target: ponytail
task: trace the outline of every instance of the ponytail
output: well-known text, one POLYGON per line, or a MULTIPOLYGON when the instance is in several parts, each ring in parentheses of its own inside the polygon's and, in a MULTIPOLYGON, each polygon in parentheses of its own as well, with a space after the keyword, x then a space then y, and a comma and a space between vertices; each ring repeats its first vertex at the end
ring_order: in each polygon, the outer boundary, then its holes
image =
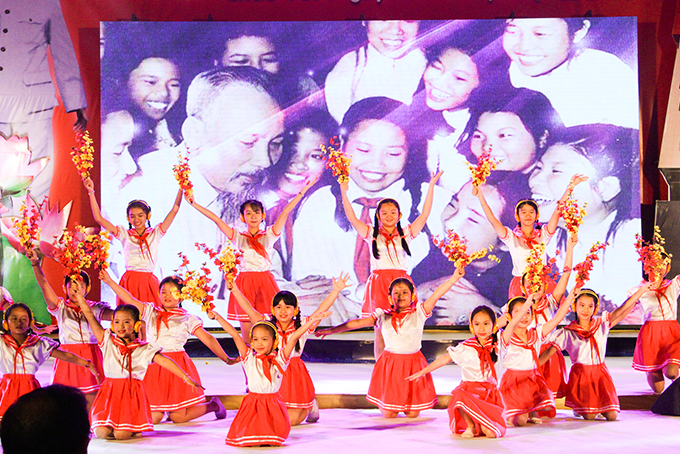
POLYGON ((372 252, 375 259, 378 260, 380 257, 377 244, 377 239, 379 232, 379 228, 378 209, 375 210, 374 217, 373 237, 372 244, 372 252))
POLYGON ((400 221, 399 221, 396 226, 398 232, 401 238, 401 241, 402 247, 406 253, 411 257, 411 253, 407 242, 405 238, 403 229, 401 226, 400 221))

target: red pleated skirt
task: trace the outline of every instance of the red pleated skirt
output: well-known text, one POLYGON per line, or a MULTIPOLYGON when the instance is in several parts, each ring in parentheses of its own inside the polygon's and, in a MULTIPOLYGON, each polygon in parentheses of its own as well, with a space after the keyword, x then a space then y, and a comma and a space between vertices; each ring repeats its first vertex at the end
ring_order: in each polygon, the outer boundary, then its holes
MULTIPOLYGON (((538 368, 544 378, 548 387, 555 398, 565 397, 567 386, 567 372, 565 360, 561 350, 558 349, 556 353, 552 355, 548 361, 538 368)), ((547 344, 541 345, 541 353, 548 349, 552 344, 547 344)))
MULTIPOLYGON (((119 285, 125 289, 133 296, 142 302, 153 302, 157 307, 162 305, 160 297, 159 284, 159 280, 153 273, 137 271, 126 270, 120 280, 119 285)), ((116 303, 118 306, 124 303, 117 297, 116 303)))
MULTIPOLYGON (((182 379, 156 363, 152 363, 148 368, 143 381, 152 412, 170 412, 194 406, 206 402, 203 391, 187 385, 182 379)), ((200 384, 200 378, 194 363, 185 351, 178 352, 164 352, 163 354, 176 362, 192 379, 200 384)))
POLYGON ((503 375, 499 387, 505 406, 507 418, 531 412, 538 412, 539 416, 546 416, 551 418, 555 416, 556 410, 554 399, 543 377, 535 370, 515 370, 507 369, 503 375))
MULTIPOLYGON (((52 381, 53 384, 60 384, 75 387, 85 394, 95 392, 101 387, 96 378, 89 369, 62 360, 56 359, 53 366, 52 381)), ((60 349, 67 351, 88 360, 92 361, 102 381, 105 377, 102 365, 102 355, 101 350, 97 344, 61 344, 60 349)))
POLYGON ((433 408, 437 401, 437 397, 431 375, 429 373, 413 382, 405 379, 427 366, 427 362, 423 355, 420 351, 410 354, 398 354, 384 351, 379 358, 374 366, 367 396, 367 400, 384 410, 400 412, 413 411, 420 411, 433 408))
POLYGON ((304 409, 312 409, 315 397, 315 389, 310 375, 306 366, 300 357, 291 357, 289 365, 284 374, 279 392, 287 408, 304 409))
POLYGON ((565 402, 565 406, 572 408, 576 413, 583 414, 597 414, 610 411, 620 411, 619 401, 615 387, 611 376, 605 364, 589 365, 577 364, 573 364, 570 372, 565 402))
POLYGON ((10 406, 17 401, 19 397, 41 387, 33 374, 4 374, 0 383, 0 420, 10 406))
POLYGON ((507 428, 503 402, 501 394, 496 385, 485 382, 476 382, 462 381, 460 385, 452 391, 452 397, 448 407, 451 431, 455 434, 461 434, 468 428, 462 416, 461 411, 467 413, 475 424, 475 436, 484 436, 481 426, 495 433, 497 438, 504 436, 507 428))
POLYGON ((362 310, 362 317, 368 317, 378 308, 388 310, 391 306, 388 299, 389 295, 389 287, 393 280, 399 278, 404 278, 411 279, 409 275, 403 270, 395 269, 382 269, 380 270, 374 270, 370 275, 367 281, 366 285, 362 310))
POLYGON ((91 410, 91 422, 92 428, 99 427, 110 427, 116 430, 120 430, 134 432, 153 431, 152 416, 144 385, 141 381, 136 379, 120 378, 115 379, 107 378, 102 385, 94 400, 91 410))
MULTIPOLYGON (((237 276, 235 281, 242 293, 248 300, 255 310, 264 315, 270 315, 273 297, 280 291, 274 277, 270 271, 257 272, 247 271, 241 271, 237 276)), ((236 301, 234 296, 230 295, 228 306, 227 318, 230 320, 245 321, 249 321, 248 315, 243 311, 236 301)))
POLYGON ((680 365, 680 324, 674 320, 668 321, 649 321, 645 322, 640 330, 637 340, 632 365, 636 370, 648 372, 662 369, 669 364, 673 364, 680 365))
POLYGON ((280 446, 288 437, 291 426, 286 407, 279 393, 261 394, 250 392, 243 400, 231 425, 225 441, 229 445, 241 447, 267 445, 280 446))

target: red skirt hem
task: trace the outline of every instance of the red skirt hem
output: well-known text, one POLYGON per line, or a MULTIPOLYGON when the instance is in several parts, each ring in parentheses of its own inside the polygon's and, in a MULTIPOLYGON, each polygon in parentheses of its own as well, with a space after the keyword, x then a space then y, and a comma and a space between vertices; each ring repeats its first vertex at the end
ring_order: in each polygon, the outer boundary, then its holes
POLYGON ((362 317, 367 317, 373 314, 376 308, 380 308, 384 310, 388 310, 392 307, 389 302, 389 287, 393 280, 400 278, 405 278, 411 280, 410 276, 404 270, 396 269, 382 269, 380 270, 374 270, 370 275, 366 283, 363 303, 362 308, 362 317))
POLYGON ((33 374, 4 374, 0 382, 0 420, 1 420, 8 408, 22 396, 36 389, 40 388, 40 385, 33 374))
POLYGON ((645 322, 640 330, 636 343, 633 360, 632 367, 639 371, 649 372, 662 369, 670 364, 680 365, 680 324, 674 320, 667 321, 649 321, 645 322))
POLYGON ((410 354, 400 354, 392 353, 386 350, 379 358, 374 367, 368 391, 367 400, 384 410, 400 412, 409 411, 420 411, 432 408, 438 402, 432 378, 429 373, 414 381, 405 380, 428 365, 421 351, 410 354))
POLYGON ((288 437, 290 430, 290 420, 285 406, 279 393, 263 394, 250 392, 243 400, 229 430, 225 443, 229 445, 239 447, 267 445, 280 446, 288 437))
POLYGON ((315 390, 313 382, 307 368, 300 357, 292 357, 290 361, 289 365, 284 374, 279 392, 287 408, 302 409, 312 409, 315 397, 315 390))
POLYGON ((90 414, 92 428, 99 427, 110 427, 116 430, 121 430, 133 432, 153 431, 151 412, 143 383, 139 380, 133 379, 116 379, 106 378, 93 403, 90 414))
MULTIPOLYGON (((143 302, 153 302, 157 307, 162 305, 160 297, 159 284, 158 278, 152 272, 146 272, 126 270, 120 280, 119 285, 128 291, 134 297, 143 302)), ((119 306, 124 303, 117 296, 115 305, 119 306)))
POLYGON ((461 414, 461 410, 468 414, 475 424, 474 436, 484 436, 481 426, 491 431, 499 438, 505 435, 507 427, 502 397, 495 384, 483 382, 473 382, 463 381, 452 393, 452 397, 448 407, 448 411, 450 422, 449 426, 453 434, 461 434, 468 428, 461 414))
POLYGON ((605 364, 588 365, 578 364, 574 364, 571 369, 570 373, 565 401, 565 406, 573 409, 576 413, 583 414, 597 414, 610 411, 620 412, 620 408, 618 396, 611 376, 605 364))
MULTIPOLYGON (((278 286, 274 277, 270 271, 255 272, 253 271, 241 271, 237 276, 235 282, 243 294, 255 310, 264 315, 271 315, 271 305, 273 298, 279 291, 278 286)), ((227 319, 238 321, 249 321, 248 315, 244 312, 236 301, 234 296, 230 295, 228 304, 227 319)))
MULTIPOLYGON (((100 389, 101 385, 87 368, 56 359, 53 366, 52 379, 52 384, 61 384, 74 387, 78 389, 85 394, 95 392, 100 389)), ((103 370, 101 349, 95 344, 61 344, 60 348, 88 360, 92 361, 102 380, 105 376, 103 370)))
POLYGON ((524 371, 507 369, 503 375, 499 387, 505 406, 507 419, 522 414, 533 412, 538 412, 539 416, 546 416, 552 418, 556 415, 556 409, 554 399, 544 379, 535 369, 524 371))
MULTIPOLYGON (((206 402, 203 390, 196 390, 174 374, 157 364, 153 363, 148 368, 143 381, 152 412, 176 411, 206 402)), ((185 351, 167 352, 163 354, 176 362, 192 379, 200 384, 200 378, 194 363, 185 351)))

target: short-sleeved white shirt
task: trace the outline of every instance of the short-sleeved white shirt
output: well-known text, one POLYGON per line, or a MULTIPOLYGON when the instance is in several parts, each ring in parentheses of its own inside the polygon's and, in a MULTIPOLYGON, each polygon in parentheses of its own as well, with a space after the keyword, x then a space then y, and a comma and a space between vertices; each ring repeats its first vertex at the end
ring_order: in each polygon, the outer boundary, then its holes
MULTIPOLYGON (((525 240, 518 237, 510 228, 505 227, 506 232, 504 237, 500 237, 500 240, 508 246, 512 258, 513 266, 512 275, 520 277, 526 269, 527 264, 527 260, 530 256, 531 248, 527 247, 525 240)), ((537 243, 544 243, 547 245, 553 234, 549 233, 547 225, 544 225, 537 233, 534 238, 537 243)), ((545 254, 543 258, 545 262, 545 254)))
MULTIPOLYGON (((245 357, 241 357, 241 363, 247 378, 248 386, 250 392, 265 394, 269 394, 278 392, 282 381, 283 375, 275 365, 271 365, 270 372, 272 380, 270 383, 263 371, 263 361, 257 358, 257 355, 253 349, 245 357)), ((276 355, 276 361, 285 372, 287 368, 290 360, 284 356, 283 349, 280 349, 276 355)))
POLYGON ((155 307, 153 303, 143 303, 143 308, 141 317, 146 323, 147 338, 151 342, 162 348, 163 351, 170 352, 178 352, 183 351, 189 335, 193 335, 197 329, 203 327, 203 322, 198 316, 190 314, 186 310, 179 308, 174 309, 171 316, 167 319, 168 327, 162 320, 158 330, 158 317, 162 309, 155 307))
POLYGON ((476 338, 472 338, 453 346, 448 347, 447 351, 452 360, 462 368, 462 381, 479 382, 486 382, 496 384, 496 381, 493 376, 491 369, 487 367, 481 369, 479 356, 477 350, 468 343, 473 342, 477 342, 476 338))
POLYGON ((15 357, 16 349, 12 346, 7 344, 4 339, 0 339, 0 373, 7 374, 24 374, 35 375, 38 369, 50 356, 52 351, 60 346, 58 342, 48 337, 39 337, 34 345, 26 346, 21 349, 21 354, 16 356, 16 370, 15 367, 15 357))
MULTIPOLYGON (((369 226, 367 236, 363 239, 369 244, 370 250, 370 270, 397 269, 407 271, 408 267, 407 260, 407 255, 402 246, 400 237, 394 238, 394 246, 390 245, 389 250, 384 236, 379 233, 376 239, 379 255, 378 259, 374 258, 372 247, 374 228, 369 226)), ((408 245, 415 238, 412 233, 410 224, 404 231, 404 238, 408 245)))
POLYGON ((160 240, 166 233, 162 229, 161 223, 152 229, 146 229, 151 231, 145 239, 149 247, 144 246, 143 252, 138 239, 130 235, 129 231, 122 226, 118 226, 114 236, 121 242, 125 259, 126 270, 152 273, 155 269, 158 258, 158 247, 160 240))
MULTIPOLYGON (((503 366, 507 369, 522 371, 533 370, 537 367, 531 350, 521 347, 522 342, 514 333, 509 344, 506 343, 502 335, 503 329, 499 333, 501 351, 501 355, 503 366)), ((527 329, 527 333, 530 347, 536 352, 537 358, 540 353, 541 346, 545 338, 542 335, 543 324, 539 324, 536 328, 531 328, 527 329)))
POLYGON ((602 321, 598 329, 593 336, 597 346, 597 350, 591 348, 591 340, 582 338, 574 331, 562 328, 553 341, 557 345, 563 350, 567 351, 573 364, 594 365, 599 364, 604 362, 608 336, 610 329, 610 312, 603 312, 601 318, 602 321), (597 353, 599 350, 599 358, 597 353))
POLYGON ((281 235, 276 235, 273 231, 271 227, 267 228, 264 236, 260 237, 257 241, 263 245, 270 259, 268 259, 259 254, 250 245, 249 236, 233 228, 233 235, 229 238, 242 253, 243 255, 239 265, 239 271, 270 271, 272 266, 271 257, 274 245, 281 235))
MULTIPOLYGON (((66 305, 63 298, 58 298, 57 305, 55 309, 48 308, 48 312, 56 318, 59 328, 59 342, 62 344, 78 344, 82 343, 89 344, 96 344, 97 340, 92 331, 88 322, 82 313, 66 305)), ((111 309, 107 303, 86 300, 97 320, 101 321, 104 314, 107 309, 111 309)))
MULTIPOLYGON (((306 341, 313 332, 314 331, 310 329, 301 336, 298 341, 300 346, 299 351, 296 351, 295 346, 289 358, 300 357, 305 347, 306 341)), ((281 350, 285 348, 287 342, 284 336, 284 332, 278 323, 276 323, 277 328, 280 340, 280 348, 281 350)), ((289 335, 295 332, 296 330, 293 322, 291 322, 286 331, 287 331, 289 335)), ((306 324, 308 320, 308 317, 301 317, 301 326, 306 324)), ((268 317, 263 317, 263 319, 268 320, 268 317)))
POLYGON ((417 303, 415 311, 409 314, 404 319, 397 333, 394 328, 391 322, 391 316, 386 314, 381 308, 376 309, 372 316, 375 320, 375 326, 381 329, 385 345, 385 350, 397 354, 411 354, 420 351, 422 346, 422 342, 423 330, 426 319, 430 317, 432 313, 427 313, 422 302, 417 303))
POLYGON ((672 279, 662 295, 658 295, 653 291, 647 291, 639 298, 639 303, 643 311, 643 321, 650 321, 677 320, 677 302, 680 291, 680 275, 672 279))
MULTIPOLYGON (((99 344, 103 357, 103 367, 106 378, 117 379, 129 377, 127 358, 123 356, 118 347, 113 341, 112 334, 110 329, 106 329, 102 340, 99 344)), ((139 347, 135 348, 132 353, 132 378, 139 380, 143 380, 148 367, 153 361, 155 354, 161 351, 160 347, 151 343, 142 343, 139 347)))

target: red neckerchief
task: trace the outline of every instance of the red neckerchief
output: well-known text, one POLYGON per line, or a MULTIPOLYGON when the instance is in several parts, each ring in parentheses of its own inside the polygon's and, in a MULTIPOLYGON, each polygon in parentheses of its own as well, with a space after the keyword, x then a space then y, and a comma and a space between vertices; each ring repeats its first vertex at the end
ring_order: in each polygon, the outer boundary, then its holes
POLYGON ((399 333, 399 328, 403 325, 405 317, 410 314, 415 312, 417 308, 416 302, 412 302, 409 307, 398 312, 394 309, 390 309, 389 311, 384 311, 385 315, 391 316, 391 323, 396 333, 399 333))
POLYGON ((520 227, 515 227, 512 231, 517 237, 522 242, 530 249, 533 249, 533 247, 538 245, 539 241, 536 239, 541 235, 542 229, 533 229, 531 237, 525 236, 524 232, 522 231, 520 227))
POLYGON ((671 315, 673 313, 671 304, 668 298, 665 293, 668 287, 670 286, 671 282, 670 280, 664 280, 661 286, 656 289, 652 289, 656 296, 658 301, 662 316, 665 320, 665 318, 662 301, 661 300, 661 295, 665 299, 671 311, 671 315))
POLYGON ((575 320, 563 328, 574 332, 583 339, 588 340, 591 351, 591 359, 594 363, 594 357, 593 352, 597 354, 598 363, 602 363, 602 360, 597 342, 594 336, 599 329, 602 323, 601 317, 591 318, 590 329, 586 331, 584 328, 579 325, 575 320))
POLYGON ((284 348, 287 344, 288 340, 288 337, 296 331, 295 324, 292 320, 284 331, 280 323, 276 319, 276 325, 278 333, 281 339, 281 343, 280 348, 284 348))
POLYGON ((379 230, 379 234, 384 238, 389 259, 394 264, 398 263, 398 250, 395 242, 395 238, 401 238, 396 227, 392 234, 388 233, 386 230, 381 227, 379 230), (390 244, 394 250, 395 254, 395 258, 393 258, 390 249, 390 244))
POLYGON ((491 338, 483 345, 480 344, 477 337, 467 339, 463 343, 463 345, 474 348, 477 352, 480 363, 480 371, 484 375, 487 365, 490 370, 493 377, 497 383, 497 377, 495 367, 491 355, 495 347, 492 339, 491 338))
MULTIPOLYGON (((81 339, 81 343, 85 343, 82 330, 81 321, 83 317, 81 308, 77 305, 70 302, 70 300, 64 300, 64 305, 75 312, 75 317, 78 324, 79 334, 81 339)), ((86 302, 90 305, 89 301, 86 302)))
POLYGON ((533 311, 533 316, 535 324, 538 325, 539 322, 538 317, 539 315, 543 317, 545 322, 549 322, 548 315, 544 312, 552 305, 549 297, 553 294, 549 294, 543 296, 539 302, 534 306, 533 311))
POLYGON ((256 253, 264 258, 269 261, 270 259, 265 247, 257 240, 262 237, 266 235, 266 231, 259 231, 255 234, 251 234, 250 232, 241 232, 241 234, 245 236, 248 240, 250 246, 256 253))
POLYGON ((132 392, 132 381, 133 379, 132 374, 133 370, 132 359, 132 354, 135 349, 141 346, 147 344, 142 342, 137 339, 126 344, 122 340, 112 333, 111 332, 111 337, 113 344, 117 347, 119 352, 123 357, 121 366, 121 370, 125 370, 127 363, 127 368, 129 375, 130 388, 130 392, 132 392))
POLYGON ((537 373, 539 373, 539 359, 538 354, 534 346, 539 340, 538 334, 536 328, 526 329, 527 337, 527 342, 525 343, 521 340, 515 332, 511 338, 510 344, 521 347, 522 348, 531 351, 534 362, 535 362, 537 373))
POLYGON ((256 354, 256 358, 261 360, 262 362, 263 373, 270 383, 273 383, 271 373, 271 366, 273 365, 279 370, 281 374, 284 374, 284 370, 280 364, 276 360, 276 354, 271 353, 268 355, 260 354, 256 354))
POLYGON ((9 334, 3 334, 2 339, 4 340, 5 344, 11 347, 15 350, 13 361, 14 365, 14 369, 13 373, 16 374, 17 372, 17 360, 19 356, 21 357, 23 370, 24 374, 26 373, 25 364, 25 358, 23 353, 23 349, 35 345, 39 341, 40 337, 33 334, 29 334, 26 340, 20 345, 18 345, 15 339, 9 334))
POLYGON ((150 228, 146 228, 143 234, 139 235, 135 229, 129 229, 128 232, 133 239, 137 239, 140 247, 143 258, 145 256, 144 247, 145 245, 148 252, 149 258, 153 264, 154 263, 151 253, 150 247, 146 239, 151 232, 154 230, 150 228))
POLYGON ((156 329, 156 339, 159 339, 161 324, 165 324, 165 326, 169 331, 169 319, 174 315, 184 316, 188 312, 181 308, 174 308, 170 310, 167 310, 162 307, 154 307, 157 312, 156 329))

